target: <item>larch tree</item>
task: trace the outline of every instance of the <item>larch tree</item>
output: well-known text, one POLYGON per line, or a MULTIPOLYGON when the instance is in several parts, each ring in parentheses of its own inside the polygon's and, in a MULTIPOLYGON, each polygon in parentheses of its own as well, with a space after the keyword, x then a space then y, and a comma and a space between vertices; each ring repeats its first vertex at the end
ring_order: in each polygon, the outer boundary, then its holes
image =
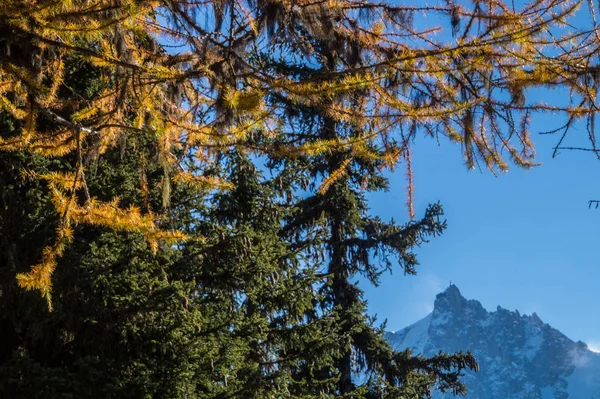
MULTIPOLYGON (((501 0, 459 2, 445 1, 438 6, 402 5, 364 1, 219 0, 209 1, 14 1, 0 4, 0 105, 7 127, 1 132, 0 149, 29 161, 15 163, 22 181, 43 186, 44 212, 53 212, 31 255, 4 271, 22 288, 38 291, 51 307, 51 295, 69 295, 53 290, 54 274, 69 276, 69 251, 86 241, 86 229, 143 237, 150 252, 167 263, 151 267, 179 272, 181 303, 196 306, 199 329, 216 322, 205 342, 212 342, 189 357, 199 363, 179 375, 196 375, 200 382, 190 392, 196 396, 395 397, 428 397, 433 386, 461 393, 460 371, 476 365, 472 356, 461 354, 426 359, 392 351, 368 316, 361 291, 353 282, 359 275, 374 283, 398 261, 405 272, 415 273, 417 261, 410 249, 444 230, 440 206, 432 205, 418 221, 412 206, 411 143, 419 132, 458 143, 470 169, 480 163, 494 172, 508 169, 508 158, 520 167, 534 166, 534 153, 527 126, 533 112, 561 111, 565 114, 564 135, 577 119, 586 118, 593 140, 599 41, 594 6, 581 1, 535 0, 518 7, 501 0), (406 167, 410 222, 401 225, 369 216, 365 193, 387 188, 383 173, 400 164, 406 167), (136 186, 121 196, 116 182, 95 180, 97 169, 112 170, 105 161, 120 158, 129 161, 128 177, 136 175, 136 186), (567 87, 572 93, 570 104, 529 103, 526 90, 536 87, 567 87), (570 29, 569 21, 584 4, 592 10, 590 29, 570 29), (452 32, 451 37, 417 19, 420 14, 439 15, 452 32), (185 189, 193 193, 194 202, 178 196, 185 189), (75 84, 71 71, 80 79, 94 84, 75 84), (274 175, 268 178, 255 169, 262 167, 274 175)), ((91 252, 98 245, 95 238, 88 243, 91 252)), ((185 345, 178 337, 172 345, 185 345)))

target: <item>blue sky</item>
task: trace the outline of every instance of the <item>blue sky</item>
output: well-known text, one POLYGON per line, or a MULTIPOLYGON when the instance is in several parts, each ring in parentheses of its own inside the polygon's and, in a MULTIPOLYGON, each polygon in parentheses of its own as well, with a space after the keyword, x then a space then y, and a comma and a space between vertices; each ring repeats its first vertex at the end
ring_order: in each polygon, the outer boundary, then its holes
MULTIPOLYGON (((416 276, 404 276, 402 271, 383 276, 381 285, 376 288, 362 283, 369 305, 369 312, 378 314, 379 320, 388 319, 388 330, 401 329, 427 315, 432 309, 436 294, 444 290, 451 280, 466 298, 479 300, 486 309, 493 310, 498 306, 528 314, 535 312, 545 321, 572 339, 583 341, 600 352, 600 210, 587 209, 589 199, 600 199, 600 161, 590 152, 564 151, 552 159, 553 148, 559 137, 536 134, 559 127, 566 121, 559 115, 534 116, 531 131, 541 166, 526 171, 513 165, 508 172, 495 177, 487 170, 467 170, 459 146, 442 140, 439 144, 432 139, 420 138, 413 148, 415 187, 415 208, 417 216, 422 215, 428 204, 439 200, 443 204, 448 224, 446 232, 417 251, 421 265, 416 276)), ((407 220, 404 169, 400 167, 391 176, 391 191, 370 196, 372 213, 399 221, 407 220)), ((565 90, 539 90, 528 95, 529 100, 558 104, 567 102, 570 94, 565 90)), ((429 27, 440 24, 444 28, 439 37, 448 36, 447 20, 435 14, 420 15, 415 24, 429 27)), ((584 124, 579 124, 563 145, 586 145, 587 134, 584 124)), ((589 11, 585 7, 578 12, 574 22, 579 26, 590 25, 589 11)), ((413 4, 415 0, 407 0, 402 3, 413 4)))
MULTIPOLYGON (((588 200, 600 197, 600 162, 592 153, 564 151, 552 159, 553 146, 559 137, 533 134, 541 165, 527 171, 514 166, 507 172, 495 177, 488 171, 466 170, 459 145, 443 141, 439 145, 432 139, 420 138, 414 145, 415 206, 418 215, 423 213, 428 203, 440 201, 444 207, 448 225, 446 232, 417 251, 421 263, 417 276, 404 276, 401 271, 382 277, 382 283, 377 289, 364 285, 371 315, 377 313, 380 320, 388 318, 388 329, 396 330, 413 323, 431 311, 436 294, 445 289, 452 279, 466 298, 479 300, 487 310, 495 310, 497 305, 529 314, 535 311, 543 320, 575 340, 580 340, 600 348, 600 210, 588 210, 588 200)), ((391 191, 370 196, 372 213, 399 221, 407 219, 404 170, 401 166, 391 176, 391 191)), ((533 118, 532 133, 551 129, 563 121, 557 114, 533 118)), ((581 142, 580 138, 588 135, 582 127, 571 132, 570 143, 581 142)), ((548 101, 562 94, 555 92, 545 93, 548 101)))
MULTIPOLYGON (((539 136, 536 132, 552 130, 564 123, 564 117, 548 114, 534 117, 531 129, 541 165, 528 171, 514 166, 507 172, 496 177, 486 170, 467 170, 459 146, 442 140, 439 144, 432 139, 419 138, 413 149, 413 169, 415 181, 415 208, 417 216, 422 215, 429 203, 440 201, 444 207, 448 225, 446 232, 417 251, 421 265, 416 276, 406 276, 399 270, 392 275, 384 275, 378 288, 363 283, 371 314, 378 314, 379 320, 388 319, 388 330, 398 330, 415 322, 429 313, 432 309, 436 294, 444 290, 452 280, 466 298, 479 300, 486 309, 493 310, 498 306, 528 314, 535 312, 545 321, 572 339, 584 341, 600 350, 600 210, 587 209, 589 199, 600 199, 600 162, 592 153, 564 151, 552 159, 553 147, 558 141, 558 136, 539 136)), ((370 195, 371 212, 386 219, 407 220, 404 169, 400 167, 391 176, 390 192, 370 195)), ((563 103, 570 96, 567 91, 542 91, 533 93, 533 100, 542 100, 548 103, 563 103)), ((431 14, 418 16, 416 26, 447 25, 447 19, 431 14)), ((564 145, 585 145, 586 132, 584 126, 578 125, 564 145)), ((577 17, 576 23, 589 23, 589 15, 584 9, 577 17)), ((405 0, 407 4, 420 3, 416 0, 405 0)))

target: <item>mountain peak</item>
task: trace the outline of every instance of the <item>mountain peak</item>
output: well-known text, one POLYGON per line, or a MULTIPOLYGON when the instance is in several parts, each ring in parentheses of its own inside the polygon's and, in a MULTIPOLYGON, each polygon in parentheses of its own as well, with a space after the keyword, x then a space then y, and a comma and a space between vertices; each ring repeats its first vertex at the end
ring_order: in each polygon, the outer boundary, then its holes
POLYGON ((466 305, 467 301, 462 295, 460 291, 456 285, 451 283, 446 289, 445 291, 437 295, 435 301, 434 305, 434 309, 443 310, 450 310, 450 311, 462 308, 466 305))
MULTIPOLYGON (((479 363, 481 370, 477 373, 465 372, 469 391, 468 399, 539 398, 600 398, 600 354, 595 354, 582 342, 574 342, 559 331, 544 323, 536 313, 529 316, 500 307, 489 313, 477 300, 464 298, 456 285, 452 284, 436 296, 433 312, 418 322, 386 337, 396 350, 410 349, 427 357, 436 355, 441 351, 451 353, 463 350, 471 350, 479 363)), ((436 393, 432 398, 439 399, 449 397, 436 393)))
POLYGON ((460 291, 456 285, 452 283, 450 283, 450 284, 446 289, 444 292, 444 294, 448 295, 452 295, 462 297, 462 295, 460 292, 460 291))
POLYGON ((538 316, 536 312, 533 312, 530 318, 536 325, 541 326, 544 324, 544 323, 539 316, 538 316))

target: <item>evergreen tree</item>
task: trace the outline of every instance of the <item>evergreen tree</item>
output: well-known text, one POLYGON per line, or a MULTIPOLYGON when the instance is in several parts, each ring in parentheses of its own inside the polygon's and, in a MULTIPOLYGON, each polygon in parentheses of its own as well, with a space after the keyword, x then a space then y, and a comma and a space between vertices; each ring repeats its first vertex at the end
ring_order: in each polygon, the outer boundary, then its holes
MULTIPOLYGON (((18 398, 43 397, 53 398, 76 397, 184 397, 184 393, 195 392, 193 375, 200 373, 201 361, 214 349, 202 340, 196 330, 202 328, 208 331, 209 322, 201 318, 205 308, 185 307, 192 285, 185 277, 181 249, 164 246, 153 255, 151 248, 140 234, 115 232, 106 228, 77 226, 73 243, 65 251, 53 280, 55 292, 52 313, 38 298, 28 295, 16 285, 15 274, 27 270, 52 236, 59 220, 54 211, 51 194, 46 185, 38 181, 24 180, 20 173, 23 168, 41 173, 61 165, 61 161, 49 161, 41 157, 19 153, 1 158, 3 184, 1 225, 2 249, 1 272, 3 353, 0 362, 0 396, 18 398)), ((106 198, 119 195, 124 203, 142 203, 137 187, 139 180, 137 159, 125 157, 121 160, 118 150, 106 154, 98 163, 96 174, 89 174, 88 185, 91 194, 106 198)), ((149 184, 157 184, 157 171, 150 171, 149 184)), ((175 204, 188 193, 173 192, 175 204)), ((138 139, 128 145, 143 145, 143 140, 138 139)), ((189 217, 189 206, 179 215, 189 217)), ((179 220, 179 227, 185 227, 185 220, 179 220)), ((211 311, 217 318, 218 308, 211 311)))
MULTIPOLYGON (((283 231, 293 243, 295 237, 307 237, 311 231, 321 231, 317 236, 326 239, 313 241, 304 238, 300 240, 305 251, 321 253, 326 260, 321 277, 318 306, 320 317, 333 318, 336 322, 331 332, 334 338, 327 351, 332 354, 332 362, 318 370, 319 379, 327 382, 324 389, 314 389, 312 393, 346 397, 428 397, 433 386, 459 394, 467 391, 458 379, 464 368, 478 368, 472 354, 440 355, 430 359, 411 357, 410 351, 400 353, 393 351, 383 337, 383 328, 375 328, 373 319, 368 316, 362 292, 354 280, 359 276, 376 285, 382 272, 393 270, 395 260, 407 274, 416 274, 417 260, 411 249, 422 244, 428 237, 440 234, 446 225, 440 219, 442 212, 440 205, 429 206, 423 219, 402 226, 370 216, 364 193, 387 189, 387 180, 382 175, 384 154, 376 146, 372 145, 364 150, 376 155, 372 157, 353 157, 352 151, 340 151, 328 156, 304 154, 297 159, 274 157, 268 166, 285 176, 291 176, 300 181, 311 181, 315 188, 319 176, 324 176, 318 189, 297 199, 296 212, 289 217, 283 231)), ((334 141, 340 137, 351 142, 367 134, 354 124, 336 121, 329 116, 326 108, 291 104, 276 95, 273 101, 279 101, 282 107, 294 108, 294 118, 304 125, 294 144, 309 145, 321 140, 334 141)), ((321 58, 329 63, 321 67, 326 71, 335 69, 335 58, 326 47, 321 58)), ((352 101, 361 102, 359 93, 352 93, 352 101)), ((304 371, 299 374, 305 376, 312 373, 304 371)), ((272 68, 282 68, 278 62, 272 68)), ((400 146, 395 146, 398 151, 405 150, 400 146)), ((277 142, 283 147, 290 144, 277 142)), ((388 149, 395 144, 389 143, 388 149)))
MULTIPOLYGON (((84 397, 155 398, 262 397, 286 390, 287 380, 276 354, 285 349, 288 338, 297 342, 305 331, 318 331, 317 326, 295 330, 297 315, 312 305, 310 272, 297 273, 285 244, 277 234, 286 208, 279 206, 269 182, 263 184, 254 166, 239 153, 222 154, 218 168, 203 171, 206 180, 176 182, 170 190, 168 210, 163 210, 164 171, 160 164, 147 162, 160 156, 152 138, 140 134, 129 136, 117 147, 83 160, 86 170, 86 195, 108 203, 118 196, 120 207, 164 213, 156 225, 165 230, 175 229, 193 238, 181 244, 152 247, 139 232, 116 232, 108 226, 77 225, 71 243, 57 261, 57 270, 53 277, 53 309, 49 313, 43 302, 20 289, 14 277, 36 261, 61 222, 61 215, 56 215, 52 182, 30 178, 34 175, 57 177, 57 171, 73 174, 71 156, 54 160, 20 151, 0 157, 2 187, 0 225, 2 256, 0 260, 2 311, 0 333, 4 341, 0 365, 0 397, 84 397), (203 182, 218 177, 235 182, 235 190, 219 193, 203 182)), ((96 82, 89 64, 73 64, 64 83, 66 88, 93 95, 96 82)), ((1 136, 8 139, 18 130, 20 121, 3 114, 1 136)), ((55 128, 52 120, 40 121, 38 131, 55 128)), ((194 159, 186 167, 198 168, 194 159)))
POLYGON ((211 367, 215 368, 213 387, 215 397, 288 397, 295 384, 290 378, 291 372, 298 364, 328 356, 325 352, 319 353, 318 348, 327 337, 326 332, 330 330, 332 324, 322 319, 307 325, 304 315, 313 309, 312 286, 316 280, 313 267, 301 263, 280 233, 282 222, 290 210, 280 202, 276 193, 273 180, 265 179, 248 157, 236 151, 223 154, 219 162, 234 189, 215 195, 205 216, 196 220, 198 232, 207 237, 206 244, 190 247, 190 254, 196 261, 194 281, 197 287, 193 299, 208 309, 206 315, 212 319, 211 304, 218 304, 226 309, 225 318, 215 323, 226 327, 212 345, 219 350, 211 360, 211 367))

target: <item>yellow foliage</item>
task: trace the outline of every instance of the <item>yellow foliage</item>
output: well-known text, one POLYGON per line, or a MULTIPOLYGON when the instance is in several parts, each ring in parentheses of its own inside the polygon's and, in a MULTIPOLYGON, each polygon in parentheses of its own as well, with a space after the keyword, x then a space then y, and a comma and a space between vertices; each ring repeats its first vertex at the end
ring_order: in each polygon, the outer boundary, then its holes
MULTIPOLYGON (((457 8, 463 30, 451 41, 436 28, 417 31, 390 6, 372 2, 277 0, 277 16, 304 26, 290 37, 299 53, 279 55, 256 9, 245 2, 233 2, 230 32, 206 32, 194 23, 197 15, 210 14, 214 2, 175 2, 123 0, 112 2, 108 13, 101 2, 16 0, 0 2, 0 21, 16 38, 6 38, 0 69, 0 111, 12 116, 20 132, 0 138, 0 151, 27 151, 46 157, 66 157, 75 173, 26 173, 29 178, 44 180, 52 190, 55 207, 63 222, 53 243, 30 273, 18 276, 21 286, 39 290, 49 299, 52 273, 65 245, 71 241, 70 225, 83 223, 143 234, 156 251, 161 240, 169 242, 187 238, 179 232, 162 231, 157 225, 157 216, 135 208, 119 209, 117 198, 105 203, 92 198, 79 205, 76 194, 87 194, 83 160, 95 159, 108 149, 118 146, 138 153, 144 164, 155 163, 164 171, 163 182, 166 204, 171 180, 207 191, 231 189, 231 184, 218 179, 179 171, 186 160, 196 157, 197 162, 211 167, 220 152, 233 147, 253 154, 324 159, 335 153, 348 157, 325 178, 318 190, 321 194, 347 173, 353 159, 392 169, 403 153, 390 143, 404 142, 422 130, 434 137, 441 133, 461 145, 470 165, 482 159, 490 170, 505 170, 508 166, 503 151, 519 166, 532 166, 533 146, 524 127, 518 127, 506 113, 562 111, 571 119, 591 118, 597 110, 595 56, 600 45, 597 32, 565 32, 559 29, 578 9, 580 1, 536 1, 519 12, 501 1, 477 2, 477 9, 457 8), (570 105, 525 104, 517 97, 520 91, 538 85, 567 87, 574 98, 583 100, 570 105), (64 85, 67 62, 92 64, 97 74, 93 99, 64 85), (314 112, 335 126, 323 135, 318 122, 307 129, 302 112, 314 112), (123 144, 136 135, 152 138, 153 155, 123 144), (336 38, 332 47, 316 48, 314 43, 336 38), (260 59, 260 54, 281 58, 282 65, 260 59), (355 18, 364 11, 370 18, 355 18), (156 9, 167 16, 158 19, 156 9), (501 132, 498 122, 509 127, 501 132), (506 92, 516 96, 507 101, 506 92)), ((448 12, 445 7, 415 5, 412 10, 448 12)), ((142 191, 149 192, 142 165, 142 191)), ((288 29, 281 19, 280 29, 288 29)))
POLYGON ((227 105, 232 109, 240 111, 251 111, 257 108, 260 104, 261 100, 263 96, 259 91, 245 91, 233 90, 227 92, 225 96, 225 100, 227 105))
POLYGON ((67 197, 58 189, 53 189, 53 200, 58 212, 67 215, 67 217, 73 224, 83 223, 91 225, 107 227, 119 231, 123 231, 136 232, 142 234, 146 238, 155 253, 158 248, 159 241, 164 241, 168 243, 173 243, 179 241, 184 240, 188 237, 181 232, 160 230, 155 223, 155 218, 150 214, 143 215, 138 207, 132 205, 129 209, 122 209, 118 207, 119 198, 114 199, 108 203, 99 202, 93 198, 88 201, 84 206, 80 206, 73 202, 70 203, 67 197))
POLYGON ((73 231, 68 222, 64 222, 58 229, 55 245, 45 247, 42 253, 42 259, 40 263, 31 267, 29 273, 19 273, 16 278, 20 287, 29 290, 36 290, 40 291, 41 296, 47 300, 49 310, 52 310, 52 299, 51 295, 52 287, 52 275, 56 267, 57 259, 63 254, 66 247, 73 239, 73 231))
POLYGON ((141 233, 145 238, 155 254, 158 249, 160 242, 173 243, 187 239, 186 235, 181 232, 160 229, 156 226, 154 214, 142 214, 139 208, 133 205, 126 209, 118 208, 119 199, 115 198, 109 203, 100 202, 93 198, 89 199, 84 205, 78 205, 74 196, 66 193, 73 193, 84 186, 83 180, 76 174, 82 174, 82 170, 75 173, 62 173, 54 172, 43 174, 37 174, 32 171, 23 170, 20 174, 29 179, 39 179, 47 181, 52 193, 52 199, 57 211, 62 217, 62 222, 58 229, 55 243, 43 250, 41 263, 31 267, 30 273, 22 273, 16 276, 20 287, 30 290, 39 290, 42 297, 46 298, 51 309, 51 277, 56 267, 57 259, 61 257, 66 247, 73 239, 73 232, 72 225, 83 224, 106 227, 115 230, 141 233))
POLYGON ((47 181, 51 187, 55 187, 61 190, 66 190, 71 191, 76 190, 83 187, 83 181, 78 176, 76 179, 76 173, 64 172, 51 172, 43 174, 38 174, 32 171, 22 171, 22 174, 26 175, 30 178, 35 178, 47 181))
POLYGON ((233 189, 234 187, 233 183, 225 181, 217 177, 213 176, 197 176, 189 173, 181 172, 174 175, 174 181, 177 183, 181 183, 190 185, 198 188, 202 190, 215 190, 224 191, 233 189))
POLYGON ((318 194, 324 195, 330 187, 347 173, 347 168, 352 160, 351 158, 347 158, 342 162, 338 168, 331 173, 328 177, 324 179, 322 183, 318 189, 318 194))
POLYGON ((72 114, 71 118, 73 122, 79 122, 93 117, 99 113, 100 113, 100 109, 96 106, 90 106, 72 114))

